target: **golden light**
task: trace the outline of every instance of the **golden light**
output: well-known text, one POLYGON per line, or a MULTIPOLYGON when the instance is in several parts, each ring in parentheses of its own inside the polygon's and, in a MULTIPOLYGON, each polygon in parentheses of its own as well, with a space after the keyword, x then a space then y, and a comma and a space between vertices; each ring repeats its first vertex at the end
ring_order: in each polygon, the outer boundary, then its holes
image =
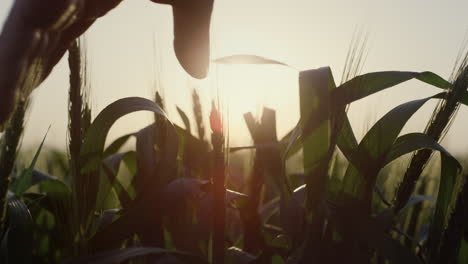
POLYGON ((289 131, 297 122, 299 117, 298 90, 297 71, 280 65, 234 64, 236 65, 216 65, 211 69, 210 77, 214 84, 211 92, 214 98, 219 98, 220 104, 226 120, 225 124, 229 129, 231 142, 236 145, 250 143, 250 137, 243 118, 244 113, 251 112, 257 118, 261 117, 263 106, 276 110, 278 135, 280 137, 289 131))

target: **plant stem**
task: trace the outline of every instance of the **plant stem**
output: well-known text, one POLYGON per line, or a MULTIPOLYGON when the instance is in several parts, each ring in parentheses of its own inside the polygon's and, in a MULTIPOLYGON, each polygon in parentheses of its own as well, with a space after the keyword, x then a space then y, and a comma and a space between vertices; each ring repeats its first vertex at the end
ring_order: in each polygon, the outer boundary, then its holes
POLYGON ((224 264, 225 244, 225 205, 226 201, 225 178, 225 171, 223 147, 223 134, 214 132, 212 135, 212 139, 214 159, 213 178, 214 195, 213 198, 214 211, 213 218, 213 263, 218 264, 224 264))
POLYGON ((11 118, 6 128, 5 133, 2 139, 0 158, 0 217, 0 235, 5 227, 7 195, 8 190, 11 179, 11 174, 13 170, 19 145, 24 128, 24 117, 28 104, 27 100, 20 100, 17 105, 11 118))
POLYGON ((455 207, 451 216, 447 227, 444 233, 441 243, 440 251, 437 259, 437 263, 456 263, 461 243, 465 230, 466 223, 468 222, 468 213, 467 209, 468 203, 468 181, 465 180, 462 189, 457 198, 456 202, 455 207))

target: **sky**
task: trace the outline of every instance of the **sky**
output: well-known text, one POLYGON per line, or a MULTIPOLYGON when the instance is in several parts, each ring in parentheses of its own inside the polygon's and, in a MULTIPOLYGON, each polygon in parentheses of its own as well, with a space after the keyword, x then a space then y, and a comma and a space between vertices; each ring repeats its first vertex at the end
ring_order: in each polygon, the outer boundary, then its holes
MULTIPOLYGON (((169 6, 155 4, 147 0, 124 0, 122 4, 92 26, 85 36, 90 73, 91 95, 94 116, 107 105, 120 98, 131 96, 152 98, 157 85, 165 97, 169 117, 174 123, 182 124, 174 106, 179 105, 191 117, 191 93, 194 88, 200 93, 207 117, 211 99, 220 97, 228 126, 231 145, 250 145, 247 129, 242 118, 243 112, 251 111, 258 117, 263 106, 277 110, 278 134, 282 136, 293 127, 299 118, 298 89, 298 70, 307 70, 327 66, 331 67, 336 83, 340 83, 340 78, 351 41, 358 31, 364 31, 368 36, 366 59, 361 73, 387 70, 432 71, 448 79, 468 30, 468 1, 404 0, 383 1, 379 0, 329 1, 303 0, 215 0, 211 30, 211 57, 216 58, 236 54, 253 54, 274 59, 291 65, 294 69, 278 66, 236 66, 212 65, 209 77, 203 81, 193 80, 179 65, 172 48, 172 14, 169 6)), ((23 146, 37 146, 51 125, 45 146, 64 149, 66 145, 68 70, 65 56, 45 82, 33 92, 23 146)), ((410 81, 393 89, 376 94, 351 105, 349 115, 358 137, 386 112, 403 102, 435 94, 438 90, 416 81, 410 81)), ((450 152, 465 153, 468 149, 468 141, 464 140, 468 127, 464 124, 468 117, 468 110, 462 107, 443 144, 450 152)), ((123 118, 113 127, 109 139, 140 129, 151 121, 151 114, 139 113, 123 118)), ((436 103, 431 102, 415 115, 404 131, 422 131, 436 103)), ((1 0, 0 5, 0 26, 4 21, 14 0, 1 0)))

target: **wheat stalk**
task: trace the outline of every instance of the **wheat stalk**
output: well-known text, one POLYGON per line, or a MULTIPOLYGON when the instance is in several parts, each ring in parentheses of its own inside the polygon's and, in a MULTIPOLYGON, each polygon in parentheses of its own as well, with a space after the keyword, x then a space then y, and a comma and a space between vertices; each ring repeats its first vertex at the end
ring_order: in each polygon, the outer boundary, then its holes
MULTIPOLYGON (((438 142, 441 140, 445 134, 458 110, 460 104, 459 101, 468 87, 468 53, 466 53, 460 63, 458 69, 454 72, 451 83, 453 84, 448 90, 445 100, 440 101, 435 109, 431 118, 424 132, 438 142)), ((394 207, 395 212, 399 212, 405 205, 408 201, 415 188, 417 182, 421 174, 428 162, 432 154, 432 150, 424 149, 416 152, 413 156, 402 181, 399 186, 396 192, 394 207)))
POLYGON ((11 180, 11 176, 14 166, 21 139, 24 129, 24 124, 25 114, 29 104, 27 99, 18 101, 12 116, 7 125, 1 141, 0 158, 0 224, 0 235, 4 229, 6 213, 7 193, 11 180))

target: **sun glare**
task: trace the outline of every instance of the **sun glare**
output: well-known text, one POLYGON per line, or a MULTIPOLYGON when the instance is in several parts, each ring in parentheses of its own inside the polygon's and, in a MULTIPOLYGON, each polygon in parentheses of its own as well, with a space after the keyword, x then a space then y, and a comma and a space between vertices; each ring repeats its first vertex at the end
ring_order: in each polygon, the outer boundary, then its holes
POLYGON ((297 121, 299 112, 298 105, 297 72, 282 66, 272 65, 242 65, 218 65, 213 68, 210 78, 214 79, 213 94, 219 97, 222 108, 227 119, 226 125, 229 126, 231 142, 242 144, 247 144, 250 140, 243 116, 244 113, 251 112, 259 120, 264 106, 275 110, 282 109, 282 112, 277 112, 278 136, 281 137, 291 129, 297 121))

